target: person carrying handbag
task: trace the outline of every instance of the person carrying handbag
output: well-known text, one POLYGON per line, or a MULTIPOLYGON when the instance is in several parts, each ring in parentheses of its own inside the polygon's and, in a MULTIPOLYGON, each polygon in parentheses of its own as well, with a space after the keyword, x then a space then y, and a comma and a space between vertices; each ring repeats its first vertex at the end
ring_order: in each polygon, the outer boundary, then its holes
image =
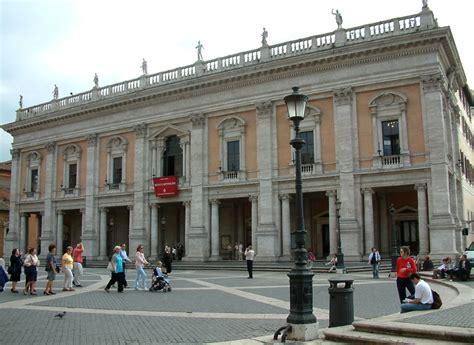
POLYGON ((26 282, 24 291, 24 295, 30 294, 31 295, 37 295, 36 290, 37 272, 37 268, 40 263, 38 258, 36 254, 36 248, 29 248, 28 253, 25 257, 24 264, 24 270, 26 277, 26 282))

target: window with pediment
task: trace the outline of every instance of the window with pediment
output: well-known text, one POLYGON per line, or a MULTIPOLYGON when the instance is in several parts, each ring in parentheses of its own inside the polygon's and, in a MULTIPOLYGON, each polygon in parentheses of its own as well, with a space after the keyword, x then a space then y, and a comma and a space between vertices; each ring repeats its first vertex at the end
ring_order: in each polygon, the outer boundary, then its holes
POLYGON ((65 147, 63 153, 63 182, 61 187, 63 192, 63 196, 79 196, 80 187, 79 183, 81 148, 76 145, 72 144, 65 147))
POLYGON ((107 175, 105 183, 106 187, 106 191, 126 191, 126 169, 127 161, 128 141, 124 137, 120 136, 115 136, 109 140, 106 146, 107 148, 107 175))
POLYGON ((380 168, 396 168, 410 165, 410 156, 408 146, 408 137, 406 116, 407 100, 406 96, 400 93, 392 91, 387 91, 379 94, 372 99, 369 103, 370 110, 372 115, 373 137, 373 167, 380 168))
POLYGON ((236 116, 232 116, 226 118, 219 123, 217 127, 219 132, 219 159, 220 164, 219 169, 219 179, 225 181, 238 181, 246 179, 245 141, 246 123, 244 120, 236 116))
POLYGON ((165 149, 163 153, 163 167, 162 176, 183 176, 183 151, 180 144, 180 139, 177 135, 173 135, 165 138, 165 149))
MULTIPOLYGON (((322 173, 321 146, 321 135, 320 131, 321 111, 316 107, 307 105, 304 119, 300 123, 300 137, 305 141, 305 145, 301 149, 302 174, 307 175, 318 174, 322 173)), ((289 120, 289 122, 291 133, 291 138, 295 137, 293 122, 289 120)), ((294 165, 294 150, 292 147, 292 160, 289 165, 294 165)))
POLYGON ((41 173, 41 164, 42 156, 37 152, 35 151, 30 153, 26 156, 27 166, 27 171, 24 191, 27 198, 39 199, 40 187, 40 182, 39 184, 41 173))

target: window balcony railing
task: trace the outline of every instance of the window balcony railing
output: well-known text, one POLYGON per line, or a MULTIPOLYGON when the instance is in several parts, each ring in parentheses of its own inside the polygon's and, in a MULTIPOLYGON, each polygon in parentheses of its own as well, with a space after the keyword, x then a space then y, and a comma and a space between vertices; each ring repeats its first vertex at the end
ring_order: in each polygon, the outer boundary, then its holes
POLYGON ((126 183, 110 183, 106 182, 105 185, 105 189, 106 191, 115 192, 125 192, 126 190, 126 183))
POLYGON ((303 164, 301 165, 301 169, 302 175, 312 175, 314 171, 314 164, 312 163, 308 163, 310 164, 303 164))
POLYGON ((240 171, 220 171, 219 176, 219 180, 225 182, 235 182, 242 181, 246 179, 246 176, 244 171, 238 170, 240 171))
POLYGON ((392 155, 388 156, 382 156, 381 158, 382 168, 397 168, 402 166, 401 156, 399 155, 392 155))

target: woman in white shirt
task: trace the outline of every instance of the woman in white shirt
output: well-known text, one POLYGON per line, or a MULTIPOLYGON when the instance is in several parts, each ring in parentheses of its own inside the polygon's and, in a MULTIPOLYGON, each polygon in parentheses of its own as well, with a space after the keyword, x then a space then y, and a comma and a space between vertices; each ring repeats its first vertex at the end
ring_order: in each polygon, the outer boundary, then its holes
POLYGON ((137 248, 137 252, 135 258, 136 274, 137 272, 135 283, 135 290, 139 290, 140 286, 141 286, 143 290, 147 290, 146 283, 146 275, 144 269, 144 265, 148 265, 149 263, 147 262, 143 253, 144 249, 143 245, 139 245, 137 248))

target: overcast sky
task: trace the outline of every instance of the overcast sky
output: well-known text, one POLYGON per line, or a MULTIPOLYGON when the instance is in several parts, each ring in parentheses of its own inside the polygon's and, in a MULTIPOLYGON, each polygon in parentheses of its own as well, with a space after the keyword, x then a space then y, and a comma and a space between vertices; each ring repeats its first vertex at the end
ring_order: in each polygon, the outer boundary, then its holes
MULTIPOLYGON (((141 73, 140 67, 143 57, 147 60, 149 74, 191 64, 196 61, 196 46, 199 39, 203 45, 203 59, 207 60, 260 47, 262 27, 269 32, 268 41, 270 45, 309 36, 330 32, 336 29, 336 23, 330 9, 338 9, 343 16, 343 27, 347 28, 421 12, 422 0, 334 0, 330 1, 304 0, 243 0, 231 1, 191 0, 153 1, 59 0, 0 0, 0 74, 0 124, 14 122, 20 93, 24 97, 22 106, 27 107, 50 101, 55 83, 59 86, 59 97, 90 90, 93 86, 93 77, 96 72, 102 86, 138 77, 141 73)), ((441 26, 450 26, 471 88, 474 84, 474 54, 472 17, 474 0, 430 0, 428 4, 441 26)), ((9 160, 12 137, 0 129, 0 161, 9 160)))

